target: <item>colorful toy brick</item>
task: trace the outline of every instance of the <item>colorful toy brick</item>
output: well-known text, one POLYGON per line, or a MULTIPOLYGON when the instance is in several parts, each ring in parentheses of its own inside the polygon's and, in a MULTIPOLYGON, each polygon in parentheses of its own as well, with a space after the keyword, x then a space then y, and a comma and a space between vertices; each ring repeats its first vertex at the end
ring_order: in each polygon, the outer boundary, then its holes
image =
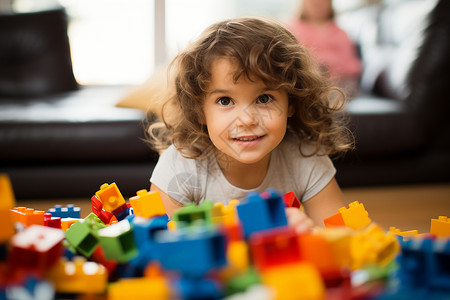
POLYGON ((214 205, 212 201, 206 201, 199 205, 198 206, 193 203, 189 204, 182 208, 176 211, 172 216, 172 220, 177 223, 177 228, 188 226, 197 223, 200 221, 206 224, 212 224, 212 209, 214 205))
POLYGON ((171 287, 166 279, 162 277, 152 278, 143 277, 141 278, 132 278, 122 279, 116 282, 110 284, 108 288, 108 299, 111 300, 136 299, 158 299, 162 300, 169 299, 173 299, 171 292, 171 287))
POLYGON ((213 207, 212 208, 212 222, 215 224, 234 225, 238 223, 239 223, 238 217, 237 214, 236 207, 239 203, 239 201, 235 199, 229 201, 228 205, 224 205, 221 203, 215 203, 213 207))
POLYGON ((44 211, 35 210, 31 208, 21 207, 17 207, 10 210, 12 218, 14 222, 18 222, 22 224, 27 227, 33 225, 44 225, 44 211))
POLYGON ((113 213, 107 211, 103 209, 103 204, 95 195, 91 197, 92 208, 92 212, 99 217, 100 220, 105 224, 109 224, 110 221, 113 216, 114 216, 113 213))
POLYGON ((175 298, 178 299, 194 300, 195 299, 221 299, 222 293, 222 287, 220 283, 216 280, 205 277, 203 278, 189 277, 185 276, 175 281, 173 285, 176 292, 175 298))
POLYGON ((147 189, 144 189, 137 191, 136 196, 130 198, 129 201, 133 209, 134 215, 146 218, 151 218, 157 216, 165 215, 166 211, 158 191, 152 192, 145 190, 147 189))
POLYGON ((283 200, 286 207, 292 207, 299 208, 300 210, 301 205, 300 201, 299 201, 294 192, 290 192, 283 195, 283 200))
POLYGON ((96 197, 103 203, 103 208, 107 211, 112 212, 126 203, 116 183, 112 183, 110 184, 104 183, 106 184, 101 185, 100 190, 95 193, 96 197))
POLYGON ((53 283, 57 293, 66 294, 73 294, 77 293, 82 294, 92 294, 105 293, 107 286, 108 275, 104 266, 95 262, 87 261, 84 257, 76 256, 71 262, 64 259, 60 259, 57 264, 50 271, 47 276, 53 283))
POLYGON ((348 205, 348 208, 344 207, 339 208, 338 213, 324 220, 324 223, 327 228, 334 226, 345 226, 356 230, 366 226, 370 224, 371 220, 368 216, 368 212, 365 209, 363 204, 358 202, 359 201, 354 201, 348 205))
POLYGON ((285 227, 281 227, 253 233, 250 237, 249 242, 254 265, 261 271, 263 271, 269 268, 287 264, 292 264, 301 261, 301 254, 298 235, 292 227, 283 226, 285 227))
POLYGON ((10 209, 14 207, 15 205, 15 199, 13 190, 9 176, 5 174, 0 174, 0 210, 3 209, 10 209))
POLYGON ((119 262, 127 262, 134 257, 138 255, 138 250, 136 246, 133 233, 132 228, 128 220, 122 220, 122 221, 104 228, 98 230, 97 235, 99 239, 100 244, 104 250, 105 256, 109 259, 113 259, 119 262))
POLYGON ((287 220, 283 201, 279 194, 272 190, 267 190, 263 196, 263 197, 255 193, 249 193, 245 201, 241 202, 237 207, 238 216, 242 223, 245 236, 247 238, 254 232, 287 225, 287 220))
POLYGON ((40 274, 42 274, 55 264, 61 256, 63 249, 62 242, 64 239, 64 232, 58 229, 37 225, 32 225, 14 236, 11 240, 11 245, 12 247, 9 258, 9 265, 15 268, 25 269, 40 274))
POLYGON ((271 268, 262 273, 262 282, 275 290, 275 296, 271 299, 324 299, 325 295, 325 287, 321 277, 316 267, 309 263, 298 263, 296 264, 286 264, 275 268, 271 268))
POLYGON ((401 230, 392 226, 389 228, 389 232, 390 232, 396 235, 405 237, 406 236, 415 236, 419 235, 418 230, 400 231, 401 230))
POLYGON ((68 228, 65 232, 67 241, 69 242, 71 246, 75 248, 78 252, 87 257, 90 257, 99 243, 97 231, 101 229, 106 227, 104 223, 93 213, 90 213, 87 217, 76 222, 68 228))
POLYGON ((76 207, 72 204, 69 204, 64 207, 60 205, 56 205, 48 210, 47 213, 51 213, 52 217, 69 218, 80 218, 80 211, 81 211, 80 207, 76 207))
POLYGON ((429 291, 435 290, 450 291, 450 270, 449 266, 450 256, 450 240, 446 239, 418 238, 412 238, 401 242, 401 254, 398 260, 400 265, 399 274, 399 278, 403 286, 407 288, 417 288, 429 291))
POLYGON ((0 234, 0 244, 1 244, 8 241, 15 233, 14 223, 13 219, 11 215, 10 209, 5 208, 1 208, 3 209, 0 209, 0 229, 1 227, 0 234))
POLYGON ((430 233, 435 235, 439 237, 449 237, 450 235, 450 219, 446 216, 439 216, 439 218, 437 219, 431 219, 430 233))
POLYGON ((75 223, 81 220, 81 219, 66 218, 62 218, 61 221, 61 229, 65 231, 69 228, 75 223))
POLYGON ((382 266, 386 265, 395 259, 395 258, 399 252, 400 247, 397 239, 393 233, 389 232, 385 233, 381 227, 375 224, 372 224, 367 227, 359 231, 355 232, 350 242, 350 252, 352 260, 352 268, 355 269, 362 267, 366 264, 378 264, 382 266))
POLYGON ((50 213, 44 213, 44 226, 60 229, 62 229, 61 224, 61 218, 59 217, 52 217, 52 214, 50 213))
POLYGON ((308 262, 314 265, 319 271, 323 277, 332 276, 340 271, 341 267, 335 259, 333 254, 333 250, 330 244, 327 239, 323 236, 318 234, 303 234, 298 237, 300 248, 301 256, 303 261, 308 262))
POLYGON ((167 214, 159 217, 148 219, 144 218, 136 217, 132 220, 133 232, 135 241, 138 248, 141 248, 145 243, 154 241, 155 234, 160 231, 168 229, 167 228, 168 219, 167 214))
POLYGON ((226 243, 225 236, 212 227, 198 227, 179 229, 175 232, 169 231, 163 231, 158 233, 155 237, 155 256, 161 264, 163 268, 170 270, 175 270, 187 276, 202 276, 214 269, 224 266, 226 263, 226 243))

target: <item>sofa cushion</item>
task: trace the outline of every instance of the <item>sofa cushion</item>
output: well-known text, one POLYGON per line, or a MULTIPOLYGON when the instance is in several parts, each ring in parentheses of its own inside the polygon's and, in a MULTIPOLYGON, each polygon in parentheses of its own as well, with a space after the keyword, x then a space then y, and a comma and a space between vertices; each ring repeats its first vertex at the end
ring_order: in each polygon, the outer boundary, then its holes
POLYGON ((18 101, 14 99, 0 99, 0 162, 9 164, 20 162, 20 164, 49 162, 53 163, 64 162, 76 163, 85 162, 101 162, 126 160, 131 162, 148 159, 154 154, 143 141, 145 129, 143 123, 145 116, 141 110, 114 107, 122 95, 128 91, 128 87, 120 86, 92 86, 84 87, 77 91, 49 96, 18 101))

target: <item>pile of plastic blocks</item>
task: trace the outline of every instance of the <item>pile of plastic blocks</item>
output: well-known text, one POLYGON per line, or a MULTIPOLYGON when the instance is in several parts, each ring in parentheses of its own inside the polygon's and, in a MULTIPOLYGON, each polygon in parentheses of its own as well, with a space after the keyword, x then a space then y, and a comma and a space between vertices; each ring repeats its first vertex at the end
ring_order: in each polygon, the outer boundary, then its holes
POLYGON ((16 206, 8 176, 0 175, 0 299, 254 299, 410 299, 450 299, 450 221, 445 217, 431 220, 430 233, 420 234, 416 231, 401 232, 394 228, 386 231, 371 220, 362 203, 352 202, 324 221, 326 229, 316 229, 308 233, 298 233, 287 225, 285 206, 301 207, 292 193, 280 195, 272 189, 260 194, 249 194, 244 201, 231 200, 227 205, 215 204, 207 200, 200 205, 188 205, 176 212, 169 221, 158 193, 139 190, 135 196, 125 200, 115 183, 102 185, 92 198, 92 212, 80 219, 80 209, 72 205, 52 207, 46 212, 16 206))

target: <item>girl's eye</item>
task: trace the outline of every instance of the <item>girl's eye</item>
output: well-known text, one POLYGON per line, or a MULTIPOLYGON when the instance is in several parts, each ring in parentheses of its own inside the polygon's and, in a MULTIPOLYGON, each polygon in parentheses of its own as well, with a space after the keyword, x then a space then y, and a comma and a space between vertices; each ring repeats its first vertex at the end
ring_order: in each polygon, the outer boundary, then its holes
POLYGON ((267 104, 274 100, 272 96, 267 94, 266 94, 259 96, 257 99, 257 103, 263 104, 267 104))
POLYGON ((231 98, 227 97, 222 97, 220 98, 216 101, 219 105, 224 106, 229 106, 233 104, 233 100, 232 102, 231 98))

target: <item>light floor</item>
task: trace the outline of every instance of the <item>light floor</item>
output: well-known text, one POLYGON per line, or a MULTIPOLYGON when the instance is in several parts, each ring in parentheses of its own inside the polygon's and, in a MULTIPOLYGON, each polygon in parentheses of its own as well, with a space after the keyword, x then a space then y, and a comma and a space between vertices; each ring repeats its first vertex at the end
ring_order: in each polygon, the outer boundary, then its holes
MULTIPOLYGON (((382 226, 387 230, 391 225, 403 231, 416 229, 421 233, 425 233, 429 232, 430 228, 431 219, 440 216, 446 216, 450 217, 450 183, 444 184, 435 184, 387 187, 375 187, 347 188, 343 190, 348 202, 358 201, 364 205, 372 220, 382 226)), ((36 200, 17 201, 16 206, 23 206, 40 210, 46 210, 52 207, 56 204, 66 205, 71 203, 81 207, 81 215, 84 217, 91 212, 90 196, 85 199, 36 200)))

